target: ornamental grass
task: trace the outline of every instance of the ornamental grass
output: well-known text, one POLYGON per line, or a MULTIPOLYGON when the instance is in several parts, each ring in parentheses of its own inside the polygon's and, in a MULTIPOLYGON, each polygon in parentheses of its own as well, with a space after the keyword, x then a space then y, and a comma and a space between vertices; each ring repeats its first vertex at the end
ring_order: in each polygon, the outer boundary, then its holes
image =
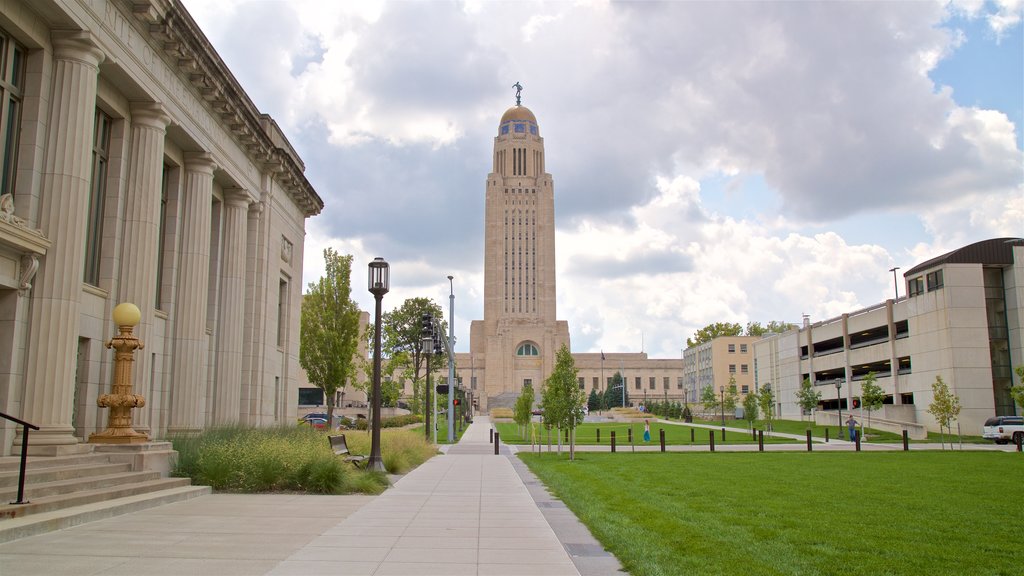
MULTIPOLYGON (((328 433, 303 426, 294 427, 254 428, 239 425, 209 429, 198 434, 170 436, 178 457, 173 475, 181 477, 190 477, 195 484, 208 485, 218 491, 250 493, 273 492, 299 492, 315 494, 380 493, 388 486, 388 480, 383 474, 361 470, 333 454, 326 437, 328 433)), ((381 452, 384 465, 390 474, 404 474, 435 454, 436 450, 415 433, 400 429, 390 429, 381 433, 381 452)), ((365 432, 348 432, 345 439, 353 454, 368 454, 370 450, 370 435, 365 432)))

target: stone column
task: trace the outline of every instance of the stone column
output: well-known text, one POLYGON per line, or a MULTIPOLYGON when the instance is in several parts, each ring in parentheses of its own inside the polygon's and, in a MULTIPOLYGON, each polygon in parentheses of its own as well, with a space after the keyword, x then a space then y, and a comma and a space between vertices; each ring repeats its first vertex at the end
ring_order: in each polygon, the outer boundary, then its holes
POLYGON ((168 433, 199 431, 204 426, 208 351, 206 328, 209 270, 213 173, 216 167, 210 155, 205 153, 188 153, 185 159, 182 207, 182 228, 174 327, 171 412, 168 433))
POLYGON ((91 173, 91 158, 95 116, 98 66, 105 56, 87 33, 53 33, 54 61, 44 163, 41 183, 39 225, 52 243, 33 285, 24 406, 22 418, 42 428, 31 434, 29 445, 33 453, 50 453, 62 446, 77 444, 72 423, 84 258, 91 173))
POLYGON ((258 375, 258 350, 262 324, 265 320, 265 316, 257 305, 260 288, 264 283, 261 273, 263 269, 261 253, 261 232, 264 222, 264 203, 259 201, 251 204, 248 212, 245 317, 245 323, 243 339, 243 367, 242 420, 245 424, 255 425, 259 423, 260 381, 258 375))
POLYGON ((220 275, 220 302, 217 329, 217 359, 215 387, 214 423, 219 424, 231 424, 239 422, 241 410, 242 366, 248 214, 249 196, 243 189, 225 192, 222 264, 220 275))
MULTIPOLYGON (((123 221, 122 255, 120 261, 120 293, 117 303, 130 302, 136 305, 141 313, 141 320, 135 334, 145 343, 150 336, 157 290, 156 282, 159 259, 160 202, 163 173, 164 141, 169 118, 159 103, 133 103, 131 109, 131 152, 123 221)), ((134 392, 146 398, 147 408, 136 411, 134 427, 140 432, 149 433, 149 414, 155 405, 150 378, 150 353, 142 352, 135 356, 133 376, 134 392)))

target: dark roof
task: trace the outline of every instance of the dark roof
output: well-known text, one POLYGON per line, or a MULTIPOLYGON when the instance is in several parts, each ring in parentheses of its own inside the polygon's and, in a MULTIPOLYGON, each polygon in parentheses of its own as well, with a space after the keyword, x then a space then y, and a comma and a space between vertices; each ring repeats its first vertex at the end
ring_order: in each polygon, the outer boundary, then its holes
POLYGON ((972 263, 984 265, 1012 265, 1014 261, 1012 249, 1014 245, 1024 245, 1024 238, 1011 238, 1007 237, 985 240, 971 244, 929 260, 915 266, 903 274, 905 278, 928 269, 941 265, 952 263, 972 263))

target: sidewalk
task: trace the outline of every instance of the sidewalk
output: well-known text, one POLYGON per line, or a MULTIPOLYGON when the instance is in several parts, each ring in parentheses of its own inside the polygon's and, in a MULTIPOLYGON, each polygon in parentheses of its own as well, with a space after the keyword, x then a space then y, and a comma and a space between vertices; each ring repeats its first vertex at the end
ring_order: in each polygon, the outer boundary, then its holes
POLYGON ((456 445, 412 471, 380 496, 245 495, 215 494, 0 545, 0 574, 39 575, 240 575, 263 574, 276 576, 321 574, 354 575, 496 575, 591 576, 621 574, 617 560, 603 550, 561 502, 552 499, 527 469, 506 448, 496 457, 488 438, 490 423, 486 417, 478 417, 456 445))

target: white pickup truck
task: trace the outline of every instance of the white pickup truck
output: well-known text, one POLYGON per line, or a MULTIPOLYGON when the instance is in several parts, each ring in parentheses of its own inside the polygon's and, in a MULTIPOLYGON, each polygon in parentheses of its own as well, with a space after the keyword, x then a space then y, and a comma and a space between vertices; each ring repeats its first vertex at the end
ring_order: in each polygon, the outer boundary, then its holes
POLYGON ((988 419, 983 426, 983 438, 993 440, 998 444, 1006 444, 1010 442, 1018 443, 1024 441, 1024 416, 999 416, 988 419))

